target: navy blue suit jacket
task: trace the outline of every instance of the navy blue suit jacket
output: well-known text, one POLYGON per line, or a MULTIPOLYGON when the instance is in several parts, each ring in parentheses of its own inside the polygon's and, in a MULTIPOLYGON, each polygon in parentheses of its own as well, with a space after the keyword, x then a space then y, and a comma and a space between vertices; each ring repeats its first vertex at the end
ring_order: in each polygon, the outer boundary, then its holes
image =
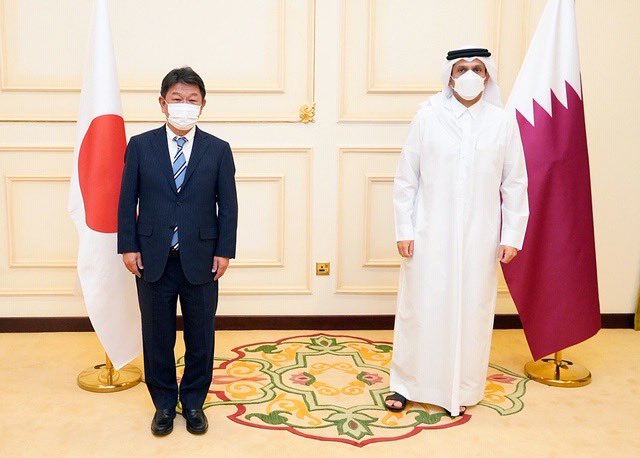
POLYGON ((160 279, 164 271, 169 253, 173 227, 178 226, 181 264, 187 280, 193 284, 205 284, 213 279, 212 269, 214 256, 235 258, 238 207, 235 180, 235 168, 231 149, 228 143, 197 128, 181 192, 177 192, 168 149, 166 126, 131 137, 127 147, 118 211, 118 253, 141 252, 143 267, 143 279, 148 282, 154 282, 160 279))

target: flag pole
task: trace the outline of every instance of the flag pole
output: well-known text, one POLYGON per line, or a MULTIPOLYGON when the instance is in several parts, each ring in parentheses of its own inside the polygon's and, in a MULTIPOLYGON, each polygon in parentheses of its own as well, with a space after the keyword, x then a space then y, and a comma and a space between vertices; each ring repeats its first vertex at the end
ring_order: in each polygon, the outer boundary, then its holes
POLYGON ((576 364, 571 361, 562 359, 562 351, 557 351, 553 358, 546 358, 536 361, 531 361, 525 364, 525 372, 526 376, 533 380, 546 385, 552 386, 569 388, 585 386, 591 383, 592 377, 590 372, 586 367, 576 364))
POLYGON ((89 368, 80 373, 77 378, 78 387, 91 392, 106 393, 121 391, 134 387, 142 381, 142 373, 138 367, 128 365, 118 370, 115 369, 108 355, 105 352, 105 364, 100 364, 89 368))

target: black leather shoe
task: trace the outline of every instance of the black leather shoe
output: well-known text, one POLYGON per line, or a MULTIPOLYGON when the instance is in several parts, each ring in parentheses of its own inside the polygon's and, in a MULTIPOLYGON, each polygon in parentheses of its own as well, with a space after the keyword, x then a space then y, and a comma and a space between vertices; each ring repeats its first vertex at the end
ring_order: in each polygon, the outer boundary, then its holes
POLYGON ((176 415, 176 411, 174 407, 169 409, 157 409, 154 415, 151 425, 151 430, 154 435, 159 436, 163 436, 167 435, 172 432, 173 428, 173 421, 176 415))
POLYGON ((204 413, 202 409, 184 409, 181 415, 185 418, 187 431, 193 434, 203 434, 207 432, 208 427, 208 423, 207 418, 204 413))

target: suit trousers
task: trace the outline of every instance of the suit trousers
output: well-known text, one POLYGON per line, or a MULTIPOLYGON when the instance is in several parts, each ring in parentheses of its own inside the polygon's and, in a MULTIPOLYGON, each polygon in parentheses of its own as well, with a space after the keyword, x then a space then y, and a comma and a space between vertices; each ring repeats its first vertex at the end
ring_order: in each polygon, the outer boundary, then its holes
POLYGON ((145 381, 156 409, 175 408, 179 398, 183 409, 201 409, 205 400, 212 380, 214 349, 214 324, 218 295, 218 282, 211 281, 201 285, 190 284, 185 277, 179 257, 169 257, 163 275, 158 281, 151 283, 136 277, 139 304, 141 313, 143 344, 145 381), (176 338, 176 314, 178 297, 180 298, 184 327, 185 356, 184 361, 184 372, 178 388, 174 355, 174 349, 176 338))

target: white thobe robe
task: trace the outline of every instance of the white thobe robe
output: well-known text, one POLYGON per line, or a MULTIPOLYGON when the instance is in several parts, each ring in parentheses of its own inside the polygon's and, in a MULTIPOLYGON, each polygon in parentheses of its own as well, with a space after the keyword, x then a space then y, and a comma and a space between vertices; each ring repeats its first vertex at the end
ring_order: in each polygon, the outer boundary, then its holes
POLYGON ((414 119, 398 164, 393 193, 396 231, 396 240, 414 240, 414 255, 401 260, 390 389, 413 401, 438 405, 457 415, 461 406, 475 405, 483 399, 487 373, 497 288, 497 251, 499 244, 521 249, 528 219, 527 176, 521 141, 515 119, 510 119, 501 108, 481 100, 468 109, 454 98, 438 94, 423 104, 414 119))

